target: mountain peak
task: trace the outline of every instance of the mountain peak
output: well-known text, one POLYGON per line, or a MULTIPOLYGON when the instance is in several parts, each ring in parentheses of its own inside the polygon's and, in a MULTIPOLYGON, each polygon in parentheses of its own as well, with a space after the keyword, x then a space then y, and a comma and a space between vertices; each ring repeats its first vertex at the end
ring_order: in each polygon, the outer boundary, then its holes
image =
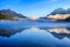
POLYGON ((58 8, 56 9, 51 13, 49 14, 51 15, 62 14, 66 14, 66 10, 62 8, 58 8))
POLYGON ((65 10, 62 8, 56 8, 58 9, 54 9, 57 10, 65 10))
POLYGON ((10 9, 3 9, 1 10, 0 11, 13 11, 10 9))
POLYGON ((21 14, 15 13, 17 12, 10 10, 12 9, 2 9, 4 10, 0 10, 0 14, 1 13, 5 15, 8 15, 14 17, 25 18, 27 18, 21 14))
POLYGON ((4 10, 13 11, 10 9, 6 9, 4 10))

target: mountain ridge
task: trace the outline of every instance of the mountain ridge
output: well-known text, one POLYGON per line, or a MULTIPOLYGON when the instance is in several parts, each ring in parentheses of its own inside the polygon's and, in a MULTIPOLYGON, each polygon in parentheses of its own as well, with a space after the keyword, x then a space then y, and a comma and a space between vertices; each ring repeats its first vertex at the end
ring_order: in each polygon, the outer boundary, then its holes
POLYGON ((50 15, 62 14, 70 14, 70 8, 66 9, 66 10, 62 8, 58 8, 54 10, 54 11, 49 14, 50 15))
POLYGON ((27 18, 21 14, 17 13, 16 12, 11 10, 12 9, 2 9, 1 11, 0 9, 0 13, 4 15, 8 15, 14 17, 25 18, 27 18))
POLYGON ((66 9, 66 10, 62 8, 58 8, 56 9, 52 12, 46 16, 44 17, 51 19, 55 21, 70 21, 70 8, 66 9))

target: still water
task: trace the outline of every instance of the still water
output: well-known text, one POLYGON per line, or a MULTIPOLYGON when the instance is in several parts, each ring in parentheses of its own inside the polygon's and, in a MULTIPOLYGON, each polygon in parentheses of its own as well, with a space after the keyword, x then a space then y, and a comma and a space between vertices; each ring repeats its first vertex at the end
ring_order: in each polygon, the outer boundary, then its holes
MULTIPOLYGON (((41 27, 37 26, 23 27, 25 25, 21 26, 16 26, 12 24, 10 27, 10 25, 0 24, 0 47, 70 47, 70 27, 68 27, 69 23, 67 26, 63 27, 62 26, 58 27, 52 26, 54 27, 49 27, 45 26, 44 28, 43 24, 41 27), (2 28, 2 26, 3 26, 3 27, 2 28), (42 26, 43 26, 43 27, 42 28, 42 26)), ((47 24, 46 23, 46 25, 47 25, 47 24)))

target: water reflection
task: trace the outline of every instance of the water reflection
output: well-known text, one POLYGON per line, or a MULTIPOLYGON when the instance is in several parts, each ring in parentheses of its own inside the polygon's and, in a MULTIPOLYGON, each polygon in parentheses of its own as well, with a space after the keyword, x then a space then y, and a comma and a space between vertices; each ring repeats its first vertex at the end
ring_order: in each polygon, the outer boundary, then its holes
POLYGON ((28 28, 0 28, 0 36, 5 37, 12 37, 10 36, 17 34, 15 33, 19 33, 27 29, 28 28))
POLYGON ((64 37, 70 38, 70 28, 52 28, 40 27, 33 27, 29 28, 1 28, 0 31, 0 36, 5 37, 12 37, 10 36, 17 34, 15 33, 19 33, 25 30, 30 29, 35 31, 36 30, 40 30, 38 29, 43 30, 45 30, 51 34, 55 37, 59 39, 61 39, 66 38, 64 37))
POLYGON ((49 32, 55 37, 59 39, 62 39, 66 37, 69 39, 70 39, 70 28, 51 28, 53 29, 48 29, 49 32))
POLYGON ((33 30, 39 30, 39 28, 37 27, 33 27, 29 29, 33 30))
POLYGON ((39 28, 45 30, 49 32, 55 37, 59 39, 61 39, 66 38, 64 37, 70 38, 70 28, 39 28))
POLYGON ((42 27, 38 27, 24 28, 16 28, 12 27, 14 28, 0 28, 0 37, 1 35, 0 40, 0 45, 11 45, 12 43, 13 47, 15 45, 16 47, 16 45, 20 47, 21 46, 25 46, 30 47, 28 46, 32 47, 36 46, 34 47, 48 47, 46 46, 50 47, 49 46, 55 47, 59 46, 57 47, 64 46, 64 47, 67 46, 65 47, 70 46, 70 40, 69 42, 70 38, 70 28, 50 28, 42 27), (4 43, 7 42, 6 44, 4 43), (7 38, 4 38, 5 37, 7 38), (66 37, 67 37, 67 38, 66 39, 66 37), (1 42, 1 40, 2 40, 2 41, 1 42))

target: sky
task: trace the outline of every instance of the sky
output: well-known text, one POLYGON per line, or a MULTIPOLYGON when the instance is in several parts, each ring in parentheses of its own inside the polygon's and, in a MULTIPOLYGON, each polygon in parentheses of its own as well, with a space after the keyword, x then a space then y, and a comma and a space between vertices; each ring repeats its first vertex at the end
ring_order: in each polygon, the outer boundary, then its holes
POLYGON ((0 0, 0 10, 3 9, 10 9, 18 13, 20 13, 24 15, 25 16, 29 17, 36 16, 41 17, 45 16, 49 14, 54 10, 58 8, 64 8, 65 9, 70 8, 70 0, 0 0))

